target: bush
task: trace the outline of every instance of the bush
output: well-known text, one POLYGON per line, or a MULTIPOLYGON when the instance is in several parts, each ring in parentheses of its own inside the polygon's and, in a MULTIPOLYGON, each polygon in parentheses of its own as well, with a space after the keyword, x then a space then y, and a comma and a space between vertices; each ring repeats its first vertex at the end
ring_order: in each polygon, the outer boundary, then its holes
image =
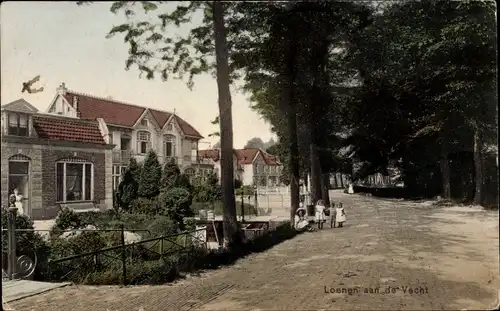
MULTIPOLYGON (((98 232, 81 232, 80 234, 66 238, 52 238, 50 244, 52 260, 78 255, 91 252, 97 251, 108 246, 108 241, 106 241, 106 236, 98 232)), ((53 281, 61 281, 65 280, 77 283, 83 282, 88 275, 99 268, 97 264, 92 256, 86 256, 74 259, 58 263, 50 263, 49 268, 46 274, 48 278, 53 281)))
MULTIPOLYGON (((50 254, 50 249, 47 243, 39 233, 32 231, 25 231, 23 232, 16 232, 16 254, 18 257, 23 255, 29 257, 33 262, 36 258, 37 266, 34 276, 35 280, 43 280, 44 274, 45 266, 50 254)), ((27 229, 34 230, 34 223, 27 215, 18 215, 16 219, 16 229, 27 229)), ((7 269, 8 262, 7 258, 8 250, 8 231, 2 231, 2 269, 7 269)), ((1 221, 2 229, 7 229, 8 223, 8 211, 2 208, 1 215, 1 221)))
POLYGON ((61 235, 65 230, 72 229, 77 229, 84 228, 87 224, 83 220, 81 216, 72 210, 68 208, 62 208, 59 212, 56 218, 55 223, 51 229, 50 234, 51 237, 56 237, 61 235))
POLYGON ((194 214, 191 208, 192 201, 192 197, 188 190, 181 188, 169 188, 158 197, 158 205, 162 208, 158 211, 162 215, 167 215, 178 223, 180 229, 183 230, 184 225, 183 221, 184 217, 192 217, 194 214))
POLYGON ((160 184, 162 176, 162 169, 157 157, 156 153, 154 151, 150 151, 146 157, 140 173, 138 188, 138 196, 142 198, 151 199, 155 198, 159 194, 160 188, 160 184))
POLYGON ((153 200, 146 198, 140 197, 133 201, 132 204, 131 209, 134 214, 154 214, 153 207, 153 200))
POLYGON ((167 216, 157 216, 153 222, 149 225, 148 229, 151 233, 151 237, 156 237, 169 235, 177 233, 179 227, 177 223, 174 220, 167 216))

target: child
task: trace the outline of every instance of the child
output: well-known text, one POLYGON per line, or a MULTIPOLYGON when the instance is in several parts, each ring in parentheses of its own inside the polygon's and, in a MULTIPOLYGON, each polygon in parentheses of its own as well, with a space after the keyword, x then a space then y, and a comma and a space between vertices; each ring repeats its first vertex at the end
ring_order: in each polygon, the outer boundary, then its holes
POLYGON ((335 204, 336 203, 332 202, 330 207, 329 209, 330 213, 329 217, 330 221, 330 224, 331 228, 335 228, 336 216, 336 211, 335 204))
POLYGON ((315 208, 315 220, 318 224, 318 229, 322 229, 325 221, 325 216, 324 212, 325 208, 324 204, 322 200, 318 200, 316 205, 315 208))
POLYGON ((343 224, 346 220, 346 215, 343 206, 342 202, 338 203, 336 210, 336 221, 338 225, 338 227, 343 227, 343 224))

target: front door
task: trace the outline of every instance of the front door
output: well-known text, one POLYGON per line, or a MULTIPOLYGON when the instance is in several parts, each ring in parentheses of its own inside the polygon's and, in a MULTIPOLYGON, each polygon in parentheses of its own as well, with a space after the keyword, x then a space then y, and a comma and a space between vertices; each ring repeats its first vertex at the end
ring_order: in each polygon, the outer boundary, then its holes
POLYGON ((18 208, 18 214, 22 214, 26 215, 31 216, 30 201, 30 178, 29 169, 30 164, 29 160, 21 159, 10 159, 9 162, 9 188, 8 192, 9 196, 15 193, 16 188, 17 189, 18 197, 18 201, 16 205, 18 208))

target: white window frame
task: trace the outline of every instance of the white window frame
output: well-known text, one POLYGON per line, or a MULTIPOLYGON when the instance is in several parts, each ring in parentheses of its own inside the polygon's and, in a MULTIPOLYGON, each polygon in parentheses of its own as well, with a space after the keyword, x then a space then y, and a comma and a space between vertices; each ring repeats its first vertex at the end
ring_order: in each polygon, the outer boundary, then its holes
POLYGON ((143 127, 144 126, 148 127, 149 124, 147 119, 142 119, 140 123, 143 127))
POLYGON ((21 137, 25 137, 29 136, 29 118, 27 114, 23 113, 12 112, 8 112, 7 115, 7 131, 8 135, 18 136, 21 137), (15 124, 11 124, 11 119, 13 116, 16 120, 15 124), (22 128, 26 131, 25 135, 21 135, 20 132, 22 128), (16 129, 16 133, 11 133, 11 128, 16 129), (24 125, 21 124, 21 119, 24 118, 24 125))
POLYGON ((127 167, 128 166, 117 165, 113 165, 112 170, 113 189, 114 191, 118 190, 118 187, 119 185, 123 179, 124 174, 127 167), (117 167, 118 171, 116 169, 117 167))
POLYGON ((163 145, 164 151, 163 153, 165 158, 169 158, 176 157, 176 136, 171 134, 167 134, 163 135, 163 145), (171 155, 167 155, 167 143, 171 143, 171 149, 172 153, 171 155))
POLYGON ((173 123, 170 123, 166 125, 166 130, 169 131, 173 131, 174 130, 173 125, 173 123))
POLYGON ((138 154, 147 154, 151 149, 151 133, 148 131, 138 131, 137 134, 137 150, 138 154), (143 143, 146 143, 146 148, 145 152, 142 152, 142 148, 141 148, 143 143), (141 136, 141 135, 146 135, 142 137, 141 136))
POLYGON ((55 163, 56 187, 56 203, 71 203, 86 202, 90 202, 94 201, 94 163, 86 161, 77 159, 68 159, 66 160, 60 160, 55 163), (67 201, 66 184, 66 164, 78 164, 83 165, 82 180, 82 194, 85 195, 85 182, 86 174, 85 165, 90 165, 91 169, 90 188, 90 199, 70 201, 67 201), (59 185, 57 184, 58 168, 58 164, 63 164, 63 185, 59 185), (62 196, 63 194, 63 201, 58 201, 58 190, 60 186, 62 186, 63 191, 62 196))

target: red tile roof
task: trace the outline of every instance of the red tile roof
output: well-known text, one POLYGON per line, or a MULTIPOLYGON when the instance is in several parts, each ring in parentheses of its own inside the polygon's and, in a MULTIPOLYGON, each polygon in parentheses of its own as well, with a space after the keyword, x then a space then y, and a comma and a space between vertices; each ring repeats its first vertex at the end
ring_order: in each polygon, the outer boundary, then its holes
MULTIPOLYGON (((279 165, 279 162, 276 156, 267 153, 257 148, 248 148, 244 149, 235 149, 234 153, 236 156, 238 161, 238 165, 252 164, 258 152, 260 152, 264 160, 267 165, 279 165)), ((197 155, 201 158, 209 158, 216 162, 220 159, 219 149, 210 149, 206 150, 199 150, 197 155)))
MULTIPOLYGON (((69 104, 74 107, 75 98, 77 101, 77 110, 81 119, 94 120, 98 118, 103 118, 105 122, 111 125, 115 125, 129 127, 133 126, 143 114, 147 108, 123 103, 108 99, 101 98, 74 92, 66 92, 64 97, 69 104)), ((203 137, 197 130, 179 116, 175 115, 175 119, 183 132, 187 136, 199 139, 203 137)), ((152 109, 149 110, 161 128, 162 128, 172 115, 171 113, 152 109)))
POLYGON ((56 117, 42 116, 33 116, 33 126, 39 138, 51 140, 58 140, 79 142, 83 143, 102 144, 106 144, 101 133, 97 122, 82 121, 77 119, 72 119, 56 117))

